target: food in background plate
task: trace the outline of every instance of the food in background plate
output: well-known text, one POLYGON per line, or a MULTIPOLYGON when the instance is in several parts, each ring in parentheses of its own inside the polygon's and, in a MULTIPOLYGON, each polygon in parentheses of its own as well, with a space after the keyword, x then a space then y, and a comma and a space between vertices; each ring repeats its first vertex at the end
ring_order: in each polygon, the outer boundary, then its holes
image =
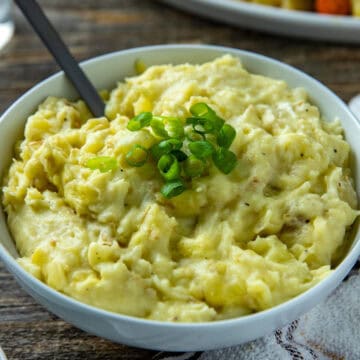
POLYGON ((341 15, 348 15, 350 12, 350 1, 348 0, 334 0, 330 1, 326 0, 316 0, 315 3, 315 10, 320 13, 328 14, 341 15))
POLYGON ((348 230, 358 214, 356 197, 349 168, 349 146, 344 139, 339 121, 325 122, 318 108, 309 102, 306 92, 302 88, 289 89, 284 81, 248 73, 237 58, 228 55, 202 65, 154 66, 118 85, 109 95, 106 107, 106 117, 93 119, 82 101, 73 102, 53 97, 48 98, 27 121, 24 139, 17 144, 15 158, 4 180, 3 199, 10 229, 20 254, 19 263, 29 272, 53 288, 78 300, 113 312, 166 321, 209 321, 240 316, 267 309, 295 297, 325 278, 342 257, 349 245, 348 230), (224 148, 236 157, 231 167, 223 168, 214 153, 224 148), (184 191, 170 193, 161 191, 174 177, 184 182, 184 191), (203 163, 204 169, 197 174, 197 166, 187 169, 179 164, 184 156, 186 160, 192 156, 203 163), (213 146, 192 146, 199 138, 213 146), (159 164, 162 155, 171 155, 171 160, 159 164))
POLYGON ((313 0, 246 0, 246 1, 263 5, 275 6, 280 7, 287 9, 298 10, 312 10, 313 8, 313 0))
POLYGON ((352 13, 355 17, 356 16, 360 17, 360 0, 352 0, 352 13))
POLYGON ((360 16, 360 0, 243 0, 245 1, 265 5, 280 7, 285 9, 296 10, 315 11, 319 13, 327 14, 340 15, 349 15, 360 16))

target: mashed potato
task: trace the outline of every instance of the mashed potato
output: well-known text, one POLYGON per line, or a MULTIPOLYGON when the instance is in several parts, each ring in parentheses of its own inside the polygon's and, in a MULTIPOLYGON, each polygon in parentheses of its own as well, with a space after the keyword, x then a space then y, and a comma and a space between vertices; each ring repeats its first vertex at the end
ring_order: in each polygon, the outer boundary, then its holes
POLYGON ((27 121, 24 140, 18 144, 15 158, 4 181, 3 201, 8 217, 8 223, 20 254, 19 263, 28 271, 53 288, 81 301, 111 311, 151 319, 170 321, 209 321, 239 316, 267 309, 294 297, 313 286, 329 274, 347 246, 346 233, 358 214, 356 198, 349 169, 349 146, 344 140, 340 123, 323 121, 318 109, 309 102, 303 89, 289 89, 285 82, 247 73, 237 58, 225 56, 203 65, 155 66, 148 69, 142 75, 128 79, 111 92, 106 108, 107 118, 92 118, 83 103, 49 97, 27 121), (150 131, 129 132, 126 128, 129 118, 145 110, 159 115, 189 116, 189 106, 204 101, 237 130, 237 134, 231 149, 238 156, 238 165, 227 176, 212 166, 208 175, 192 180, 192 188, 171 199, 165 199, 159 192, 162 182, 154 164, 150 162, 139 168, 127 166, 125 155, 135 143, 152 146, 157 140, 150 131), (120 168, 107 172, 89 169, 84 164, 93 156, 111 156, 117 159, 120 168))

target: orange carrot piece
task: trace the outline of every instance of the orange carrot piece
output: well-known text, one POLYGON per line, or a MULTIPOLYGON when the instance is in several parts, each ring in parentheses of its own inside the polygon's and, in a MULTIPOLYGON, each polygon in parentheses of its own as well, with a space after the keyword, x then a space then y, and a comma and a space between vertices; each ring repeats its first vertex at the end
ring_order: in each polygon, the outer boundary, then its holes
POLYGON ((350 0, 316 0, 315 4, 315 8, 317 12, 325 14, 344 15, 346 15, 350 13, 350 0))

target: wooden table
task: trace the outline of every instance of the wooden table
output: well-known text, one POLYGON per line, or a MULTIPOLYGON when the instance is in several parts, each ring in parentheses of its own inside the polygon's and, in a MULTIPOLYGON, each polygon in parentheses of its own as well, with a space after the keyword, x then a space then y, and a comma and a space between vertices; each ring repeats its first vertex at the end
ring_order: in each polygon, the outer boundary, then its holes
MULTIPOLYGON (((204 43, 217 44, 254 51, 276 58, 302 69, 327 85, 346 101, 360 91, 360 47, 340 44, 321 43, 274 36, 228 26, 177 11, 153 0, 80 0, 39 0, 46 12, 66 41, 75 57, 80 60, 116 50, 152 44, 175 43, 204 43)), ((131 348, 113 343, 87 334, 71 326, 48 312, 23 291, 0 263, 0 343, 10 360, 17 359, 146 359, 156 358, 156 352, 131 348)), ((0 113, 25 91, 41 80, 58 70, 51 57, 19 13, 15 11, 16 33, 12 41, 0 54, 0 113)))

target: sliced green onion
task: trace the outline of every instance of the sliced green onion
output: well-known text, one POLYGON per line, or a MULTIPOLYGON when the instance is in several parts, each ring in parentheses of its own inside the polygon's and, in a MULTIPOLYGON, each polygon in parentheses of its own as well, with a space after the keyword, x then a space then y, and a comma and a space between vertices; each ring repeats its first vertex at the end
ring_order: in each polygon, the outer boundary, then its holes
POLYGON ((140 113, 131 119, 127 125, 127 129, 131 131, 137 131, 143 128, 144 127, 149 126, 152 118, 152 113, 150 112, 144 112, 140 113))
POLYGON ((205 135, 193 130, 192 128, 188 128, 185 134, 185 137, 190 141, 198 141, 205 140, 205 135))
POLYGON ((138 144, 134 144, 130 151, 127 153, 126 158, 127 163, 131 166, 138 167, 139 167, 143 166, 146 162, 148 158, 148 150, 144 147, 138 144))
POLYGON ((182 162, 185 161, 188 157, 183 151, 179 150, 174 150, 170 153, 173 155, 177 158, 178 162, 182 162))
POLYGON ((134 63, 134 66, 136 74, 139 75, 143 73, 146 69, 147 67, 145 63, 140 59, 136 59, 134 63))
POLYGON ((213 145, 209 142, 205 140, 201 140, 203 141, 198 141, 190 142, 188 145, 190 152, 198 158, 203 159, 210 156, 214 151, 214 149, 213 145))
POLYGON ((235 129, 230 125, 228 124, 224 124, 220 130, 217 138, 217 142, 219 146, 223 147, 228 149, 231 145, 234 139, 235 139, 236 133, 235 129))
POLYGON ((180 118, 174 117, 166 117, 165 120, 165 127, 168 133, 171 138, 182 139, 184 138, 184 126, 183 122, 180 118))
POLYGON ((225 121, 221 118, 215 114, 213 118, 212 118, 214 129, 215 133, 216 132, 220 131, 221 127, 224 125, 225 121))
POLYGON ((206 119, 212 123, 213 131, 218 132, 221 128, 225 122, 224 120, 219 117, 213 109, 206 104, 204 103, 196 103, 190 107, 190 113, 196 117, 206 119))
POLYGON ((98 156, 100 157, 96 157, 88 159, 86 163, 86 167, 90 168, 92 170, 101 170, 99 171, 103 173, 106 172, 111 171, 117 168, 117 161, 115 158, 107 156, 98 156))
POLYGON ((186 124, 189 125, 193 125, 198 123, 199 119, 198 117, 188 117, 186 120, 186 124))
MULTIPOLYGON (((226 174, 232 171, 236 165, 237 159, 235 154, 228 150, 237 135, 235 129, 224 121, 211 107, 204 103, 197 103, 190 107, 191 116, 185 120, 179 117, 154 115, 150 112, 143 112, 137 115, 129 121, 127 128, 132 131, 138 131, 145 127, 150 126, 153 134, 159 138, 149 150, 138 144, 134 145, 126 155, 126 160, 129 165, 139 167, 146 164, 150 151, 158 169, 165 182, 160 192, 166 197, 170 198, 180 194, 186 189, 185 180, 189 181, 193 178, 203 176, 212 159, 216 167, 221 171, 226 174)), ((110 161, 104 160, 101 164, 101 161, 89 162, 88 166, 103 171, 107 171, 117 167, 116 159, 110 161)), ((143 71, 141 61, 135 63, 138 72, 143 71)))
POLYGON ((169 138, 184 139, 184 127, 183 123, 181 119, 176 117, 154 116, 153 117, 150 123, 152 129, 157 136, 165 138, 169 138))
POLYGON ((184 170, 186 175, 192 178, 196 177, 201 176, 205 169, 205 165, 206 165, 204 161, 199 159, 193 155, 190 155, 186 160, 184 164, 184 170))
POLYGON ((164 140, 155 145, 151 148, 151 152, 155 159, 159 159, 162 155, 167 154, 175 150, 180 150, 183 144, 180 140, 172 138, 173 139, 164 140))
POLYGON ((225 148, 219 148, 214 152, 212 157, 214 163, 219 170, 225 174, 229 174, 235 167, 237 162, 237 158, 235 154, 231 151, 225 148))
POLYGON ((180 177, 181 170, 180 165, 178 161, 175 156, 168 154, 164 154, 166 155, 162 155, 157 165, 161 175, 162 175, 165 180, 169 181, 177 179, 181 178, 180 177))
POLYGON ((214 111, 205 103, 196 103, 190 107, 190 110, 191 114, 197 117, 202 117, 207 116, 209 112, 214 111))
POLYGON ((150 125, 155 135, 156 135, 163 138, 167 138, 169 137, 167 132, 165 129, 165 125, 163 119, 159 117, 153 117, 150 123, 150 125))
POLYGON ((205 128, 207 132, 211 132, 213 129, 213 123, 208 119, 200 117, 190 117, 186 119, 186 124, 189 125, 193 125, 193 127, 197 125, 201 125, 205 128))
POLYGON ((191 117, 192 118, 187 118, 186 122, 187 124, 191 124, 195 132, 202 134, 210 133, 214 132, 215 128, 214 127, 213 121, 210 120, 205 118, 201 118, 191 117))
POLYGON ((199 123, 198 124, 194 124, 193 127, 194 131, 200 134, 204 134, 209 133, 212 131, 213 131, 213 127, 205 126, 203 124, 199 123))
POLYGON ((180 194, 186 190, 186 186, 184 184, 182 180, 178 179, 179 180, 170 181, 164 184, 161 189, 161 192, 165 198, 170 198, 174 197, 180 194))

